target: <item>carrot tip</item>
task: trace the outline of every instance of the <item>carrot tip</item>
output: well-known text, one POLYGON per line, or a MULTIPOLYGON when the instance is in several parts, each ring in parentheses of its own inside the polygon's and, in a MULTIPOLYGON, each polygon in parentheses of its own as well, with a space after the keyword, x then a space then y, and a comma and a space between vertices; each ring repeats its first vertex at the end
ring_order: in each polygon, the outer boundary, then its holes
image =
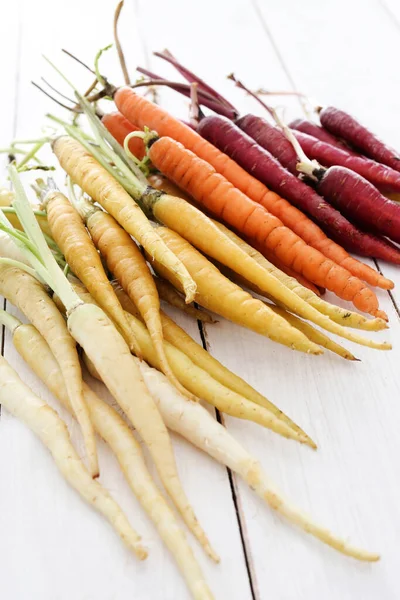
POLYGON ((379 310, 376 310, 374 314, 373 312, 373 316, 380 318, 387 322, 389 321, 387 314, 383 311, 379 310))

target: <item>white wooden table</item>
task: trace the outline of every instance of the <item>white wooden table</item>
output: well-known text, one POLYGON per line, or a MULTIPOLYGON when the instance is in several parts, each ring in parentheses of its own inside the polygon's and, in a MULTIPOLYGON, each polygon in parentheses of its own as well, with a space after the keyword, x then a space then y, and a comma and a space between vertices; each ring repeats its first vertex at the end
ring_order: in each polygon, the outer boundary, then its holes
MULTIPOLYGON (((196 512, 223 560, 220 566, 213 565, 194 547, 217 599, 238 600, 397 600, 400 596, 398 579, 400 528, 400 327, 396 302, 400 299, 400 269, 378 264, 384 274, 398 282, 394 294, 378 293, 383 309, 388 312, 391 328, 387 336, 394 344, 393 352, 385 353, 349 346, 363 362, 351 365, 333 355, 310 357, 295 353, 226 322, 203 328, 208 351, 267 395, 304 427, 320 445, 315 453, 249 423, 225 418, 226 427, 257 457, 283 491, 308 512, 354 542, 382 553, 380 564, 360 564, 339 555, 284 523, 260 502, 242 482, 179 439, 174 440, 180 474, 196 512)), ((278 89, 298 88, 322 102, 340 106, 354 113, 389 142, 400 148, 400 6, 396 0, 302 0, 238 0, 189 2, 182 0, 127 0, 120 32, 132 74, 137 63, 177 78, 171 69, 150 54, 167 46, 186 64, 201 74, 243 110, 259 111, 258 107, 224 78, 232 69, 251 86, 278 89)), ((127 552, 110 527, 65 484, 45 449, 24 426, 2 411, 0 429, 0 598, 11 600, 186 600, 190 597, 174 563, 133 496, 108 449, 101 446, 101 482, 109 488, 143 536, 151 552, 148 561, 140 564, 127 552)), ((59 81, 41 59, 42 51, 58 62, 80 86, 91 82, 86 72, 58 52, 64 46, 91 63, 97 49, 111 41, 114 2, 29 0, 2 5, 0 24, 1 83, 0 146, 8 144, 11 139, 38 136, 45 112, 55 110, 50 101, 33 89, 29 81, 45 73, 57 86, 59 81)), ((51 396, 22 363, 5 334, 2 343, 3 354, 37 393, 53 404, 51 396)), ((177 115, 187 116, 187 103, 172 93, 163 93, 163 103, 177 115)), ((102 64, 112 80, 121 81, 116 59, 108 56, 102 64)), ((201 343, 198 326, 179 316, 179 321, 201 343)), ((301 107, 293 100, 286 116, 301 116, 301 107)), ((75 443, 80 444, 76 425, 63 413, 73 433, 75 443)))

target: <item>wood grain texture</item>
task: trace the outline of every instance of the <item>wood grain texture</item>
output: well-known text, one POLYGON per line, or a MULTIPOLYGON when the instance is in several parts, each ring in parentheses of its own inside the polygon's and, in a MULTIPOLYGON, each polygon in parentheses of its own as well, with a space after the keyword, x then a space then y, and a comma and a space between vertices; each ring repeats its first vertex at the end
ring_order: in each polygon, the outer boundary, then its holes
MULTIPOLYGON (((400 532, 400 439, 398 435, 400 383, 398 378, 400 324, 390 295, 380 292, 382 307, 390 315, 391 329, 375 336, 393 341, 394 350, 388 354, 348 345, 363 362, 351 365, 330 354, 315 358, 298 354, 224 321, 204 328, 208 349, 219 359, 272 399, 310 433, 319 445, 318 453, 298 446, 252 424, 225 417, 227 429, 255 455, 286 496, 338 533, 383 554, 378 565, 362 565, 340 556, 282 522, 239 480, 233 479, 234 503, 227 472, 184 442, 174 438, 179 470, 185 487, 207 532, 223 559, 220 566, 212 566, 192 542, 217 599, 274 600, 398 599, 397 549, 400 532), (237 520, 241 527, 254 596, 250 587, 237 520)), ((353 112, 394 145, 400 146, 398 120, 399 72, 390 65, 399 54, 400 30, 391 16, 399 13, 395 0, 371 0, 366 11, 363 0, 339 0, 334 11, 329 3, 307 0, 300 4, 289 0, 232 0, 228 3, 203 0, 201 7, 179 0, 162 1, 126 0, 121 35, 131 75, 139 62, 177 78, 172 68, 150 54, 166 47, 234 102, 241 110, 263 114, 261 109, 224 77, 233 70, 252 88, 289 89, 292 85, 323 102, 335 104, 353 112)), ((102 481, 120 503, 152 551, 147 562, 139 564, 123 547, 109 527, 64 484, 47 453, 25 427, 3 411, 0 428, 0 596, 12 600, 87 600, 92 599, 185 600, 189 597, 179 573, 129 489, 109 450, 100 445, 102 481)), ((10 4, 6 18, 0 21, 0 49, 8 58, 2 78, 10 91, 0 127, 1 145, 8 143, 15 123, 17 137, 38 136, 44 112, 60 112, 28 83, 43 74, 58 88, 60 80, 39 58, 42 51, 56 60, 80 87, 88 86, 92 76, 58 52, 63 45, 91 64, 96 50, 111 41, 112 4, 100 10, 98 3, 73 1, 64 5, 41 0, 21 3, 21 48, 18 54, 18 7, 10 4)), ((20 361, 7 335, 3 353, 30 386, 55 406, 51 396, 20 361)), ((160 93, 164 105, 180 118, 187 118, 188 102, 169 91, 160 93)), ((105 55, 101 64, 112 80, 122 80, 113 54, 105 55)), ((180 315, 179 322, 199 341, 197 325, 180 315)), ((82 450, 78 428, 62 410, 78 448, 82 450)), ((302 113, 298 101, 286 101, 288 118, 302 113)), ((400 283, 399 270, 380 264, 385 274, 400 283)))

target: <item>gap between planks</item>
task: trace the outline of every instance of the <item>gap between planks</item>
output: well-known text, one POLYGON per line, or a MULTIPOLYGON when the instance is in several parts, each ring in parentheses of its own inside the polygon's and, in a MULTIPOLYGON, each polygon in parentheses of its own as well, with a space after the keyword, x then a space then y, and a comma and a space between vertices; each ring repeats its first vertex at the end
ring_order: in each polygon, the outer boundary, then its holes
MULTIPOLYGON (((232 498, 235 510, 246 567, 252 600, 260 600, 257 582, 256 573, 253 562, 245 519, 239 489, 237 485, 237 479, 236 475, 226 466, 231 492, 232 498)), ((197 321, 199 333, 203 347, 206 351, 212 354, 207 335, 206 326, 203 322, 197 321)), ((223 414, 217 409, 215 409, 216 420, 225 428, 225 422, 223 414)))

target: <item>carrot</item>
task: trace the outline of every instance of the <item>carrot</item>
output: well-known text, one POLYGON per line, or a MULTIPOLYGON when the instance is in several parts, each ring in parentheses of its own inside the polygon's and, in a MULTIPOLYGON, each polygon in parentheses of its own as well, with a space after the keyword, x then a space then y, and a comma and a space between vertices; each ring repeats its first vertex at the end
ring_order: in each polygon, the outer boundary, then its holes
POLYGON ((275 253, 277 257, 290 267, 298 271, 315 284, 335 292, 338 296, 351 301, 363 311, 379 316, 378 302, 376 296, 359 280, 316 250, 306 245, 304 241, 283 225, 279 219, 269 213, 262 207, 251 200, 220 175, 208 164, 170 138, 165 137, 159 139, 151 145, 149 154, 153 164, 205 206, 208 210, 240 232, 254 243, 261 244, 275 253))
POLYGON ((47 213, 48 222, 54 239, 63 253, 67 262, 74 273, 87 287, 101 307, 117 325, 128 344, 135 353, 139 352, 137 344, 121 306, 105 273, 100 257, 87 232, 78 213, 65 196, 55 188, 54 182, 50 179, 48 185, 41 183, 41 193, 42 203, 47 213))
MULTIPOLYGON (((189 403, 170 387, 162 394, 160 388, 155 389, 154 396, 169 428, 178 433, 213 458, 241 476, 251 488, 271 507, 291 522, 343 554, 365 561, 379 561, 379 555, 352 547, 344 540, 338 538, 312 521, 297 509, 286 502, 268 480, 259 463, 246 452, 241 446, 218 421, 211 416, 199 403, 189 403)), ((146 373, 149 369, 143 361, 142 366, 145 379, 150 382, 151 375, 146 373)), ((164 389, 169 384, 165 380, 164 389)))
MULTIPOLYGON (((211 594, 184 534, 172 511, 154 483, 147 468, 141 448, 125 421, 116 411, 103 401, 84 382, 83 387, 84 397, 97 433, 105 440, 115 455, 133 492, 156 527, 161 538, 175 559, 185 578, 195 600, 211 600, 211 594)), ((25 325, 12 316, 0 310, 0 321, 10 329, 15 348, 35 373, 67 409, 72 411, 62 374, 46 341, 32 325, 25 325)))
MULTIPOLYGON (((224 386, 253 402, 265 408, 270 412, 278 419, 282 421, 301 436, 309 440, 310 447, 315 447, 314 443, 310 440, 305 432, 274 404, 253 388, 245 381, 233 373, 223 365, 200 345, 196 342, 174 321, 161 310, 161 317, 163 328, 164 340, 179 350, 182 353, 187 355, 194 364, 224 386)), ((138 311, 130 299, 120 287, 116 286, 114 289, 124 309, 132 315, 138 316, 138 311)))
MULTIPOLYGON (((155 396, 159 407, 169 428, 175 431, 216 460, 241 476, 255 493, 272 508, 291 522, 343 554, 365 561, 379 561, 379 555, 350 546, 347 541, 338 538, 328 531, 318 525, 284 500, 269 481, 260 464, 244 450, 238 442, 229 434, 228 430, 219 423, 198 403, 188 403, 171 388, 169 393, 162 394, 158 392, 155 396)), ((146 365, 142 363, 145 370, 146 365)))
MULTIPOLYGON (((211 164, 214 169, 255 202, 262 204, 266 201, 266 196, 272 194, 263 184, 247 173, 236 163, 230 159, 211 144, 202 138, 194 131, 175 119, 160 107, 155 105, 145 98, 137 95, 130 88, 122 87, 115 94, 114 99, 118 109, 131 123, 141 128, 147 126, 157 131, 160 136, 168 136, 182 143, 187 149, 192 151, 200 158, 211 164)), ((337 286, 332 291, 342 293, 345 285, 348 291, 356 282, 344 282, 344 272, 336 280, 337 286)), ((358 296, 357 301, 364 295, 368 295, 371 303, 371 308, 376 314, 377 306, 376 297, 371 297, 372 293, 364 288, 363 293, 360 288, 352 297, 358 296)), ((265 213, 254 214, 254 217, 259 217, 261 229, 265 218, 265 213)), ((358 307, 366 312, 371 312, 368 308, 369 302, 361 302, 365 308, 358 307)), ((323 266, 328 267, 321 262, 322 257, 318 256, 319 270, 323 270, 323 266)), ((306 276, 306 278, 323 287, 328 287, 323 282, 319 283, 306 276)), ((288 249, 288 239, 281 244, 288 249)), ((305 275, 304 266, 300 266, 301 274, 305 275)), ((293 258, 291 263, 284 261, 289 267, 293 267, 293 258)), ((349 259, 350 266, 354 266, 354 259, 349 259)), ((302 262, 299 256, 297 263, 302 262)), ((276 197, 274 193, 272 198, 274 201, 276 197)), ((314 273, 318 263, 314 265, 314 273)), ((282 254, 279 258, 283 260, 282 254)), ((366 269, 370 275, 370 270, 366 269)))
POLYGON ((160 277, 155 277, 155 284, 161 300, 163 300, 172 306, 183 312, 194 319, 205 323, 212 324, 216 322, 209 313, 199 309, 192 305, 189 305, 185 303, 182 297, 172 285, 167 281, 160 277))
POLYGON ((168 195, 181 198, 192 204, 195 204, 194 200, 187 194, 171 181, 167 178, 161 173, 157 172, 157 173, 149 175, 147 179, 150 184, 154 189, 165 192, 168 195))
MULTIPOLYGON (((250 487, 256 493, 275 510, 287 518, 291 522, 341 553, 363 561, 376 561, 380 558, 378 554, 367 552, 351 546, 314 522, 285 501, 270 484, 259 463, 245 451, 230 433, 198 403, 189 402, 176 391, 160 373, 155 373, 143 360, 140 366, 145 379, 169 428, 179 434, 204 452, 242 477, 250 487)), ((88 366, 92 376, 102 380, 89 361, 88 366)))
POLYGON ((198 127, 201 134, 232 158, 263 183, 276 192, 283 193, 288 202, 277 196, 266 195, 263 201, 263 206, 278 217, 302 239, 354 275, 370 284, 388 289, 393 287, 393 283, 372 268, 351 257, 343 248, 350 242, 359 254, 381 258, 385 260, 393 257, 393 249, 381 239, 364 232, 348 221, 341 213, 336 210, 318 193, 298 178, 298 158, 291 144, 281 130, 271 125, 263 118, 252 115, 247 115, 235 121, 242 132, 231 122, 216 116, 204 118, 198 127), (299 211, 304 211, 312 218, 331 236, 340 241, 341 246, 329 239, 317 225, 299 211))
MULTIPOLYGON (((139 130, 139 128, 133 128, 131 123, 120 113, 117 111, 106 114, 101 119, 103 124, 118 142, 122 146, 123 146, 125 138, 128 134, 135 130, 139 130)), ((141 161, 145 155, 145 147, 142 139, 138 137, 132 137, 129 141, 129 151, 141 161)))
POLYGON ((175 273, 182 283, 188 303, 193 300, 195 289, 194 283, 181 263, 165 246, 137 204, 107 170, 102 166, 93 157, 80 143, 68 136, 63 136, 53 142, 53 150, 62 166, 74 181, 91 197, 101 205, 114 217, 116 221, 146 249, 152 257, 156 258, 175 273))
MULTIPOLYGON (((377 331, 388 328, 386 322, 382 319, 377 318, 373 319, 368 319, 358 313, 352 312, 327 302, 323 300, 309 289, 301 285, 292 277, 286 275, 269 261, 255 248, 250 245, 222 224, 214 221, 215 225, 232 241, 237 245, 263 268, 273 275, 287 287, 320 312, 324 314, 337 323, 353 328, 371 331, 377 331)), ((249 280, 249 271, 245 277, 247 287, 256 285, 249 280)), ((255 291, 262 295, 266 295, 261 288, 257 287, 255 291)))
MULTIPOLYGON (((10 190, 4 188, 0 188, 0 206, 10 223, 18 230, 23 230, 22 226, 12 206, 14 198, 14 193, 10 190)), ((38 210, 35 210, 39 208, 38 206, 34 207, 35 211, 35 215, 41 228, 43 233, 51 237, 51 232, 48 224, 47 219, 44 213, 38 214, 42 212, 38 210)))
MULTIPOLYGON (((160 228, 160 234, 169 247, 181 258, 195 279, 198 286, 197 297, 199 304, 237 323, 261 333, 270 337, 264 328, 266 326, 265 315, 261 318, 262 311, 258 313, 258 301, 251 297, 256 303, 254 307, 255 314, 250 317, 244 309, 247 303, 247 293, 221 274, 219 270, 182 238, 174 232, 166 228, 160 228), (234 299, 229 306, 229 293, 234 299), (222 294, 224 298, 223 302, 219 301, 222 294), (212 266, 207 272, 207 266, 212 266), (239 298, 243 303, 239 302, 239 298)), ((272 297, 279 297, 278 301, 286 308, 303 317, 308 318, 314 322, 321 325, 324 329, 356 343, 369 347, 382 350, 391 350, 391 345, 386 342, 376 342, 362 337, 339 325, 317 311, 274 277, 276 293, 272 297), (283 300, 284 296, 288 301, 283 300)), ((253 271, 261 266, 257 262, 252 260, 249 264, 253 271)), ((164 269, 155 262, 155 269, 160 271, 162 276, 166 276, 164 269)), ((171 277, 170 282, 179 288, 179 283, 171 277)), ((261 269, 263 276, 267 273, 266 269, 261 269)))
POLYGON ((286 319, 289 324, 301 331, 313 342, 347 360, 354 361, 358 360, 352 353, 342 346, 332 340, 322 332, 313 327, 313 326, 292 314, 285 309, 281 307, 273 305, 270 303, 266 303, 272 311, 286 319))
MULTIPOLYGON (((248 420, 261 425, 285 437, 316 448, 315 444, 300 428, 296 429, 279 418, 271 411, 263 406, 248 400, 220 383, 199 367, 183 352, 168 342, 164 341, 165 349, 168 359, 176 375, 180 379, 181 383, 195 395, 201 398, 219 410, 237 418, 248 420)), ((144 324, 133 314, 127 312, 131 325, 139 341, 144 359, 155 368, 159 370, 159 362, 150 337, 144 324)), ((86 290, 79 286, 74 287, 80 297, 87 302, 94 302, 86 290)), ((93 368, 87 360, 85 360, 93 375, 93 368)), ((137 313, 131 304, 131 310, 137 313)))
POLYGON ((302 132, 330 145, 345 150, 349 154, 355 156, 361 156, 342 140, 333 135, 321 126, 314 122, 303 119, 297 119, 289 123, 289 127, 294 130, 302 132))
MULTIPOLYGON (((164 205, 162 196, 155 206, 153 210, 158 220, 168 225, 202 251, 255 284, 269 296, 285 305, 290 310, 300 316, 310 320, 331 332, 358 343, 370 345, 370 342, 352 334, 330 322, 329 319, 324 318, 304 302, 299 302, 300 294, 294 294, 289 291, 285 280, 277 281, 276 273, 267 268, 268 276, 264 264, 260 264, 244 246, 235 242, 239 239, 226 228, 200 214, 200 218, 196 218, 196 211, 191 205, 180 202, 173 203, 170 197, 168 204, 164 205)), ((366 329, 382 329, 385 325, 381 319, 376 319, 369 323, 365 318, 353 313, 332 307, 331 313, 340 318, 345 317, 340 323, 349 325, 353 323, 359 327, 366 323, 366 329)), ((380 344, 376 345, 372 343, 374 347, 381 347, 380 344)))
MULTIPOLYGON (((294 349, 319 355, 321 351, 304 336, 291 327, 283 320, 273 314, 270 310, 222 275, 219 270, 185 240, 175 233, 165 227, 159 227, 159 234, 173 251, 184 260, 187 267, 197 284, 196 301, 209 310, 271 339, 294 349)), ((155 270, 170 281, 173 285, 179 289, 179 282, 168 274, 161 265, 154 261, 155 270)))
POLYGON ((44 239, 33 213, 15 168, 11 166, 9 170, 16 193, 15 208, 33 249, 29 254, 33 266, 61 300, 66 310, 68 330, 76 341, 89 356, 110 392, 132 423, 147 446, 157 468, 160 478, 186 523, 212 558, 218 559, 207 539, 184 492, 178 475, 170 437, 156 406, 148 391, 138 368, 138 360, 133 357, 124 339, 104 311, 97 305, 84 303, 75 292, 55 261, 44 239))
MULTIPOLYGON (((194 340, 166 314, 161 311, 161 316, 165 341, 176 348, 182 353, 189 357, 192 362, 225 387, 233 391, 247 399, 265 408, 270 412, 278 419, 282 421, 301 436, 309 439, 305 432, 275 405, 249 385, 249 384, 225 367, 199 344, 194 340)), ((115 290, 124 309, 134 316, 138 316, 138 311, 124 291, 119 286, 115 286, 115 290)), ((310 441, 310 445, 315 448, 315 445, 310 441)))
POLYGON ((382 192, 400 192, 400 173, 386 166, 365 157, 351 155, 347 150, 331 146, 331 145, 316 139, 311 136, 299 131, 294 131, 293 133, 304 151, 310 159, 315 159, 321 164, 326 167, 337 165, 345 167, 359 174, 375 186, 382 192))
MULTIPOLYGON (((183 198, 194 205, 193 200, 179 188, 168 179, 161 174, 157 174, 148 176, 148 180, 151 186, 170 195, 177 196, 183 198)), ((292 278, 296 278, 299 283, 313 291, 316 294, 320 295, 320 290, 313 284, 300 274, 294 271, 280 261, 273 253, 268 251, 264 247, 263 251, 265 256, 281 270, 292 278)), ((215 221, 215 224, 219 225, 220 224, 215 221)))
MULTIPOLYGON (((155 218, 165 223, 167 222, 172 228, 176 229, 179 223, 177 222, 171 225, 171 221, 167 221, 168 215, 172 214, 176 215, 179 208, 179 213, 184 210, 191 221, 196 219, 196 228, 193 223, 192 229, 197 237, 198 243, 204 243, 203 237, 200 233, 202 228, 210 225, 206 217, 192 206, 182 201, 181 199, 172 197, 166 194, 162 194, 150 187, 137 189, 138 185, 136 176, 132 187, 131 178, 125 174, 123 176, 116 170, 116 176, 123 186, 140 201, 146 211, 151 212, 155 218)), ((363 307, 368 306, 370 311, 377 312, 377 301, 376 296, 361 283, 353 278, 349 281, 343 282, 344 275, 348 277, 348 273, 340 269, 336 276, 342 279, 341 283, 346 289, 344 294, 345 298, 354 298, 355 302, 363 307)), ((332 278, 330 271, 331 262, 327 263, 319 253, 312 252, 313 257, 322 258, 322 263, 319 264, 319 268, 325 267, 322 275, 330 281, 332 278)), ((85 111, 93 124, 94 120, 97 139, 104 133, 98 125, 98 121, 85 106, 85 111)), ((157 146, 159 155, 165 138, 155 142, 152 134, 149 137, 152 141, 151 153, 157 146)), ((248 198, 243 196, 238 190, 234 190, 238 195, 237 199, 243 200, 248 209, 247 203, 254 204, 248 198)), ((266 213, 269 225, 273 228, 277 221, 271 220, 270 215, 266 213)), ((257 221, 253 214, 249 225, 254 226, 257 221)), ((275 231, 273 237, 270 241, 276 250, 275 231)), ((203 170, 210 166, 201 161, 203 170)), ((293 234, 285 229, 284 232, 291 237, 293 234)), ((182 215, 178 214, 178 218, 174 217, 175 222, 179 217, 182 223, 182 215)), ((305 267, 309 268, 309 259, 307 258, 305 267)), ((291 251, 292 263, 296 258, 291 251)), ((297 240, 296 236, 290 240, 292 243, 297 240)), ((305 261, 301 252, 301 264, 305 261)), ((178 147, 179 153, 183 150, 179 145, 178 147)), ((91 145, 87 144, 87 148, 92 149, 91 145)), ((213 246, 216 246, 214 238, 213 241, 213 246)), ((167 143, 174 143, 171 139, 167 143)), ((215 238, 215 229, 212 236, 215 238)), ((184 152, 184 158, 188 158, 184 152)), ((261 206, 256 208, 262 210, 261 206)), ((210 245, 207 239, 207 245, 210 245)), ((381 313, 383 317, 385 313, 381 313)), ((231 216, 233 211, 230 211, 231 216)))
MULTIPOLYGON (((327 169, 319 169, 318 172, 307 163, 302 162, 300 165, 303 172, 317 177, 317 188, 329 201, 346 215, 365 226, 370 227, 380 234, 388 237, 397 243, 400 243, 400 205, 384 196, 368 181, 350 169, 339 166, 334 166, 327 169)), ((400 262, 398 255, 396 263, 400 262)))
POLYGON ((273 252, 268 250, 260 244, 259 246, 261 254, 274 266, 289 277, 297 280, 300 285, 309 289, 315 294, 319 296, 321 295, 321 289, 324 290, 324 288, 319 288, 312 283, 304 277, 299 273, 295 271, 290 268, 277 258, 273 252))
POLYGON ((93 425, 90 419, 90 415, 82 394, 82 376, 75 342, 69 333, 63 318, 41 284, 31 275, 2 261, 0 267, 0 293, 20 310, 34 325, 44 337, 52 350, 63 374, 66 384, 70 401, 83 434, 91 475, 97 478, 99 471, 93 425))
POLYGON ((349 114, 341 110, 334 107, 325 107, 318 110, 321 123, 325 129, 334 135, 342 138, 352 146, 376 161, 387 165, 396 171, 400 171, 400 156, 398 152, 385 144, 365 127, 349 114))
POLYGON ((107 518, 126 545, 132 551, 142 560, 147 557, 147 553, 140 542, 140 537, 131 527, 126 517, 119 506, 99 483, 90 477, 72 445, 66 425, 52 408, 32 392, 30 388, 26 386, 4 358, 0 355, 0 402, 11 414, 24 422, 39 438, 49 450, 58 468, 66 480, 81 496, 85 500, 107 518))
MULTIPOLYGON (((164 352, 162 327, 160 317, 160 305, 158 293, 152 276, 144 258, 136 244, 125 230, 117 223, 113 217, 87 200, 83 196, 79 199, 71 193, 80 223, 83 228, 81 217, 89 231, 94 244, 106 261, 109 270, 116 277, 138 308, 147 326, 160 360, 161 369, 175 386, 183 393, 187 394, 171 370, 164 352)), ((86 282, 82 276, 81 280, 96 301, 104 308, 101 294, 92 293, 93 281, 86 282)), ((107 280, 108 285, 117 301, 125 323, 126 316, 116 297, 111 285, 107 280)), ((135 354, 140 357, 140 351, 137 345, 133 348, 135 354)), ((68 261, 75 273, 79 276, 72 264, 68 261)))

